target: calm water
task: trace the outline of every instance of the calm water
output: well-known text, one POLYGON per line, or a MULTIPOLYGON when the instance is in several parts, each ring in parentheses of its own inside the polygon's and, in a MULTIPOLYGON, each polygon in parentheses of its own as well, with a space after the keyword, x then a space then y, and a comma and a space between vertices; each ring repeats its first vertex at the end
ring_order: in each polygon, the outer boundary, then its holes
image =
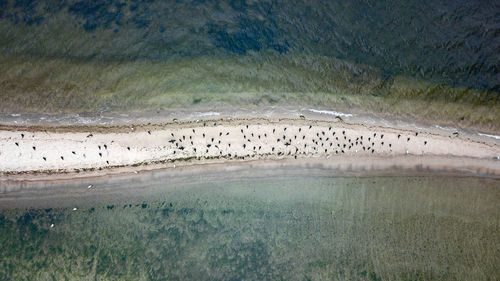
POLYGON ((498 265, 500 261, 500 185, 497 179, 430 176, 418 177, 337 177, 328 171, 313 169, 306 170, 289 168, 267 171, 257 169, 173 175, 154 174, 119 180, 93 180, 94 189, 87 189, 88 182, 77 182, 55 186, 40 184, 33 185, 29 191, 26 184, 11 186, 11 193, 1 195, 0 202, 4 208, 0 214, 0 280, 59 280, 63 279, 126 280, 136 279, 149 280, 242 280, 497 280, 500 276, 498 265), (10 209, 16 205, 22 209, 10 209))
POLYGON ((207 108, 235 106, 252 107, 275 105, 302 107, 317 106, 328 109, 359 111, 413 118, 417 117, 465 127, 475 126, 490 130, 499 130, 500 119, 500 50, 499 1, 436 0, 428 1, 407 0, 401 1, 248 1, 242 0, 220 1, 182 0, 170 1, 128 1, 124 0, 94 1, 67 0, 17 1, 0 0, 0 113, 98 113, 202 107, 207 108))

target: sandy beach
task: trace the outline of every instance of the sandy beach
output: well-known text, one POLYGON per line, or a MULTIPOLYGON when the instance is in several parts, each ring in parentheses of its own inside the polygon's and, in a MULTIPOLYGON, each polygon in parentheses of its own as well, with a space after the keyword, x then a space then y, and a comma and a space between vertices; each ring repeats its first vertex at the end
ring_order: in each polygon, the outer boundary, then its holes
POLYGON ((227 164, 261 160, 265 161, 284 160, 302 162, 320 158, 325 165, 362 162, 372 159, 385 160, 386 165, 409 161, 414 164, 416 159, 427 159, 422 165, 437 163, 443 167, 443 160, 458 169, 487 169, 487 174, 500 174, 500 148, 498 144, 470 139, 453 132, 442 130, 425 131, 401 129, 379 126, 347 123, 340 120, 263 119, 209 120, 153 124, 110 126, 35 126, 31 127, 7 126, 0 127, 0 168, 2 180, 34 180, 44 178, 99 176, 116 173, 128 173, 146 170, 215 163, 227 164))

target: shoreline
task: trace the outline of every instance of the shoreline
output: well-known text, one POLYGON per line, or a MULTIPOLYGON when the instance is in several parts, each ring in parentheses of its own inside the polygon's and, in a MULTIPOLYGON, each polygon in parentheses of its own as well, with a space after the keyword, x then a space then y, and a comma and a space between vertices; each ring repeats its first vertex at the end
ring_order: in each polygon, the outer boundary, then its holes
POLYGON ((280 162, 295 161, 300 163, 321 159, 328 165, 348 160, 351 165, 371 158, 386 162, 385 167, 398 162, 397 158, 412 157, 426 159, 421 165, 437 168, 448 166, 439 162, 447 161, 453 171, 464 169, 475 170, 487 167, 488 173, 496 177, 500 174, 500 141, 481 138, 476 139, 447 130, 432 128, 416 130, 389 127, 381 125, 349 123, 333 115, 328 120, 313 120, 302 118, 258 118, 226 119, 195 121, 109 126, 12 126, 0 125, 0 181, 28 181, 99 177, 186 166, 201 166, 213 164, 230 165, 250 161, 280 162))
POLYGON ((34 180, 10 180, 6 182, 0 182, 0 210, 32 208, 46 208, 49 203, 54 206, 63 207, 60 202, 66 202, 67 207, 77 204, 81 207, 85 205, 87 201, 91 202, 103 200, 107 203, 133 197, 140 197, 154 189, 163 188, 176 188, 177 184, 186 185, 195 184, 200 182, 225 181, 241 181, 279 177, 294 177, 363 178, 386 177, 438 177, 475 178, 496 181, 500 181, 500 172, 491 161, 478 159, 459 159, 451 157, 410 156, 392 158, 382 157, 359 158, 343 157, 336 162, 328 161, 323 158, 310 158, 300 162, 289 159, 275 160, 256 160, 233 163, 213 163, 181 165, 176 168, 162 168, 143 170, 137 174, 122 170, 104 177, 99 175, 80 177, 64 177, 60 174, 50 175, 34 180))

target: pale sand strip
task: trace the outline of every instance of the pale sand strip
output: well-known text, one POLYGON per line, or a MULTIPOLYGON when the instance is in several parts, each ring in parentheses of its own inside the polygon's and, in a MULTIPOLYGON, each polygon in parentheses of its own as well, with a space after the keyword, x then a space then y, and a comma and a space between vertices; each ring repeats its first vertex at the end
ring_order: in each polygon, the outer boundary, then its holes
POLYGON ((299 120, 288 119, 277 121, 260 119, 256 120, 206 121, 130 127, 85 127, 63 128, 35 128, 3 127, 0 131, 0 163, 1 179, 11 178, 16 175, 26 178, 34 177, 33 173, 57 174, 77 172, 92 176, 111 173, 118 168, 128 171, 171 167, 175 164, 196 164, 286 158, 301 162, 306 158, 324 158, 337 164, 339 156, 364 159, 368 157, 429 156, 459 157, 464 161, 468 159, 481 159, 491 161, 489 169, 500 170, 500 149, 499 145, 482 143, 465 139, 447 132, 440 134, 418 132, 382 127, 374 127, 338 122, 299 120))

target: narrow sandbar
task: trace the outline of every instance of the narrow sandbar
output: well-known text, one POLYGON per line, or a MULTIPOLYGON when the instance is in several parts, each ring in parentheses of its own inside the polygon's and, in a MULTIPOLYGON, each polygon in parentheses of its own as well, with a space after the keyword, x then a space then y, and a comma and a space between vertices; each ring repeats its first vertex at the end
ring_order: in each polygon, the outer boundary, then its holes
POLYGON ((212 120, 158 124, 116 126, 34 127, 4 126, 0 128, 0 169, 3 180, 35 180, 41 178, 73 177, 98 176, 119 173, 212 163, 227 164, 260 160, 269 161, 282 160, 302 162, 312 159, 321 159, 327 166, 348 163, 355 166, 357 161, 365 162, 369 159, 378 159, 386 164, 419 160, 426 159, 420 165, 424 166, 439 162, 441 166, 446 166, 446 161, 453 167, 459 169, 479 170, 483 167, 486 174, 500 174, 500 148, 497 144, 468 139, 449 131, 422 131, 349 123, 338 120, 327 121, 292 119, 263 119, 212 120))

